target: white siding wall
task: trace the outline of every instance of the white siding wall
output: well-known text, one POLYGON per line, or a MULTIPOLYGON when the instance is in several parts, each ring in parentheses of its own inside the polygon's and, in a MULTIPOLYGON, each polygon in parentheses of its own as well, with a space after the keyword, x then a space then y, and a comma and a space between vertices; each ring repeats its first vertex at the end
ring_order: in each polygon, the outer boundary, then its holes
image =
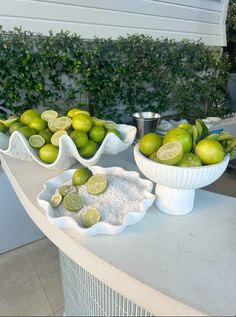
POLYGON ((173 38, 178 41, 184 38, 195 40, 201 39, 207 45, 223 46, 226 44, 225 29, 225 20, 228 4, 228 0, 0 0, 0 24, 5 30, 9 30, 16 26, 22 26, 24 30, 29 30, 36 32, 46 33, 50 30, 57 32, 63 30, 67 30, 80 34, 83 38, 104 37, 111 37, 115 38, 120 35, 139 33, 147 34, 157 37, 164 37, 173 38))

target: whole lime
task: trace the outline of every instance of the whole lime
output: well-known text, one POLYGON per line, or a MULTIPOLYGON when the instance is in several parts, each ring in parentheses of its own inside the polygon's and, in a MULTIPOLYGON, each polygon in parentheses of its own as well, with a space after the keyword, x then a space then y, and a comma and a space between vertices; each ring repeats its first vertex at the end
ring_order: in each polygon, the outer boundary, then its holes
POLYGON ((75 144, 77 148, 81 148, 85 146, 86 145, 88 141, 88 137, 86 133, 83 131, 77 130, 75 130, 71 132, 70 136, 73 141, 75 144))
POLYGON ((40 130, 39 135, 41 135, 44 139, 46 144, 52 143, 51 142, 51 138, 53 134, 49 129, 46 129, 41 131, 40 130))
POLYGON ((193 128, 192 124, 186 123, 182 123, 177 126, 177 127, 181 128, 185 130, 191 135, 193 135, 193 128))
POLYGON ((92 173, 90 169, 86 167, 81 167, 77 169, 76 170, 72 177, 72 184, 75 186, 79 186, 84 185, 93 174, 92 173))
POLYGON ((215 164, 221 162, 224 158, 225 155, 223 146, 217 141, 215 140, 208 139, 204 139, 200 141, 196 144, 195 150, 195 154, 201 159, 202 163, 206 165, 215 164))
POLYGON ((102 142, 105 137, 106 133, 106 131, 104 127, 100 126, 93 126, 89 132, 89 138, 93 141, 97 143, 98 143, 102 142))
POLYGON ((20 130, 18 130, 25 138, 29 139, 29 137, 37 133, 36 132, 33 128, 31 128, 28 126, 24 126, 18 129, 20 130))
POLYGON ((41 115, 37 110, 33 109, 29 109, 22 113, 22 115, 20 117, 20 122, 26 125, 29 125, 32 120, 32 119, 37 118, 41 118, 41 115))
POLYGON ((40 118, 33 118, 29 124, 30 127, 36 130, 36 132, 40 133, 39 132, 44 130, 47 128, 47 124, 46 121, 40 118))
POLYGON ((192 147, 192 138, 190 134, 185 130, 181 128, 177 127, 172 129, 164 136, 163 140, 163 144, 165 144, 171 142, 178 142, 182 144, 183 149, 184 153, 187 153, 191 151, 192 147))
POLYGON ((39 151, 39 155, 40 159, 46 163, 50 164, 54 162, 57 158, 59 150, 59 148, 51 144, 47 144, 43 146, 42 146, 39 151))
POLYGON ((19 131, 19 129, 23 127, 24 125, 25 127, 25 125, 19 122, 15 123, 14 123, 10 126, 9 131, 10 135, 11 134, 15 131, 19 131))
POLYGON ((183 157, 179 163, 178 162, 177 166, 184 167, 191 167, 202 166, 202 163, 200 159, 196 154, 192 153, 185 153, 183 156, 183 157))
POLYGON ((76 130, 80 130, 86 132, 87 132, 91 129, 92 125, 92 121, 90 117, 87 115, 83 113, 80 113, 76 115, 72 118, 72 127, 76 130))
POLYGON ((83 147, 79 149, 79 154, 83 157, 87 158, 91 157, 96 153, 97 149, 97 145, 94 141, 90 140, 88 140, 87 144, 83 147))
POLYGON ((145 135, 139 140, 139 149, 141 153, 147 156, 149 156, 160 148, 162 144, 162 140, 160 136, 155 133, 149 133, 145 135))

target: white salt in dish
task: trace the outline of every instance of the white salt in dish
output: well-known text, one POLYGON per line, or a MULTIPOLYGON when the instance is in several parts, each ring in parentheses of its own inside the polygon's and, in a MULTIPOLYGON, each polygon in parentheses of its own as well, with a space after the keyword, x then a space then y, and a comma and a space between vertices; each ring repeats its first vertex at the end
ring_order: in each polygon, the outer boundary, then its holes
POLYGON ((108 186, 105 192, 98 195, 92 195, 87 192, 85 185, 76 188, 76 190, 82 198, 84 202, 84 207, 77 213, 70 212, 65 209, 62 204, 56 208, 52 208, 49 202, 53 194, 55 194, 60 186, 64 184, 71 184, 72 176, 76 169, 67 170, 57 177, 50 180, 44 184, 44 190, 38 196, 38 202, 45 210, 48 218, 51 223, 57 227, 62 229, 69 228, 74 229, 80 234, 84 236, 92 236, 98 234, 116 234, 124 230, 125 227, 138 222, 143 218, 148 208, 153 204, 155 197, 151 192, 153 187, 152 181, 140 178, 138 172, 126 171, 119 167, 104 168, 97 166, 89 167, 93 174, 101 174, 106 175, 108 182, 108 186), (83 212, 90 207, 94 207, 99 210, 101 217, 101 221, 89 228, 83 227, 82 216, 83 212))

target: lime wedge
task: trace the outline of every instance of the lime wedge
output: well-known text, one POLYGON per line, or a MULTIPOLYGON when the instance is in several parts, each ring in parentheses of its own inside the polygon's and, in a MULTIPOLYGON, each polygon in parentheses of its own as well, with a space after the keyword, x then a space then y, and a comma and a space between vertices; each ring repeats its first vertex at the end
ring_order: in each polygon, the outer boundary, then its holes
POLYGON ((78 194, 71 192, 70 192, 64 197, 63 204, 64 206, 68 211, 75 212, 82 208, 84 204, 82 199, 78 194))
POLYGON ((30 145, 34 148, 41 148, 45 143, 45 139, 40 135, 32 135, 31 137, 30 135, 29 141, 28 139, 30 145))
POLYGON ((73 188, 71 185, 63 185, 59 187, 58 190, 58 191, 63 197, 67 195, 73 188))
POLYGON ((103 175, 95 175, 91 177, 90 177, 86 184, 85 185, 87 190, 90 194, 95 195, 103 193, 106 190, 107 186, 107 180, 105 176, 103 175))
POLYGON ((43 112, 42 111, 41 117, 43 120, 48 121, 54 120, 58 117, 58 113, 56 111, 52 110, 47 110, 43 112))
POLYGON ((64 117, 60 117, 56 119, 55 119, 54 123, 54 127, 55 127, 57 131, 62 130, 66 130, 70 128, 71 126, 72 121, 71 118, 70 118, 66 116, 62 116, 64 117))
POLYGON ((95 208, 88 208, 84 213, 82 216, 84 226, 88 228, 94 225, 99 222, 101 218, 100 216, 100 212, 95 208))
POLYGON ((183 148, 180 142, 170 142, 163 145, 158 149, 157 154, 157 160, 158 158, 160 162, 164 164, 173 165, 177 164, 183 157, 183 148))
POLYGON ((0 120, 0 122, 4 124, 4 126, 9 128, 11 125, 12 124, 17 121, 19 120, 19 118, 15 116, 11 116, 13 117, 10 117, 6 120, 0 120))
POLYGON ((51 197, 50 204, 52 208, 55 208, 60 205, 60 204, 62 200, 62 195, 58 193, 55 194, 51 197))
POLYGON ((51 139, 51 143, 55 146, 59 146, 59 141, 62 135, 67 135, 67 132, 63 130, 61 130, 56 132, 52 135, 51 139))
POLYGON ((105 125, 104 123, 105 127, 105 128, 110 129, 116 129, 117 128, 117 124, 115 122, 111 121, 105 121, 105 125))

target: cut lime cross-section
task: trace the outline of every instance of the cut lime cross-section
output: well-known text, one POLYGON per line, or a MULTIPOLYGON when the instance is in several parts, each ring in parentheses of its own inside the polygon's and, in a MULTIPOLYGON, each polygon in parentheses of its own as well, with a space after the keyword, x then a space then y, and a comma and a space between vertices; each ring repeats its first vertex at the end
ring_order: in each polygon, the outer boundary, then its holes
POLYGON ((50 203, 50 204, 52 208, 55 208, 60 205, 60 204, 62 200, 62 195, 59 193, 54 194, 51 198, 50 203))
POLYGON ((30 135, 29 141, 28 139, 30 145, 34 148, 41 148, 45 143, 45 139, 40 135, 32 135, 31 137, 30 135))
POLYGON ((52 110, 47 110, 43 112, 42 111, 41 118, 46 121, 54 120, 58 117, 58 113, 56 111, 52 110))
POLYGON ((71 212, 76 212, 82 208, 84 204, 82 199, 78 194, 73 192, 69 192, 64 198, 63 203, 64 208, 71 212))
POLYGON ((68 185, 63 185, 59 187, 58 190, 58 191, 63 197, 71 191, 72 191, 73 187, 74 186, 68 185))
POLYGON ((183 157, 183 148, 180 142, 170 142, 163 145, 158 149, 157 154, 157 158, 161 163, 169 165, 174 165, 178 163, 183 157))
POLYGON ((70 128, 71 126, 72 121, 71 118, 70 118, 66 116, 62 116, 64 117, 60 117, 56 119, 55 119, 54 123, 54 127, 58 130, 56 131, 62 130, 66 130, 70 128))
POLYGON ((88 192, 93 195, 97 195, 102 193, 106 190, 107 186, 107 178, 103 175, 95 175, 91 177, 90 177, 86 184, 85 185, 88 192))
POLYGON ((99 222, 101 218, 100 213, 96 208, 88 208, 84 213, 82 217, 84 226, 88 228, 94 225, 99 222))
POLYGON ((56 132, 52 135, 51 139, 51 143, 56 146, 59 146, 59 142, 62 135, 67 135, 67 132, 63 130, 61 130, 56 132))

